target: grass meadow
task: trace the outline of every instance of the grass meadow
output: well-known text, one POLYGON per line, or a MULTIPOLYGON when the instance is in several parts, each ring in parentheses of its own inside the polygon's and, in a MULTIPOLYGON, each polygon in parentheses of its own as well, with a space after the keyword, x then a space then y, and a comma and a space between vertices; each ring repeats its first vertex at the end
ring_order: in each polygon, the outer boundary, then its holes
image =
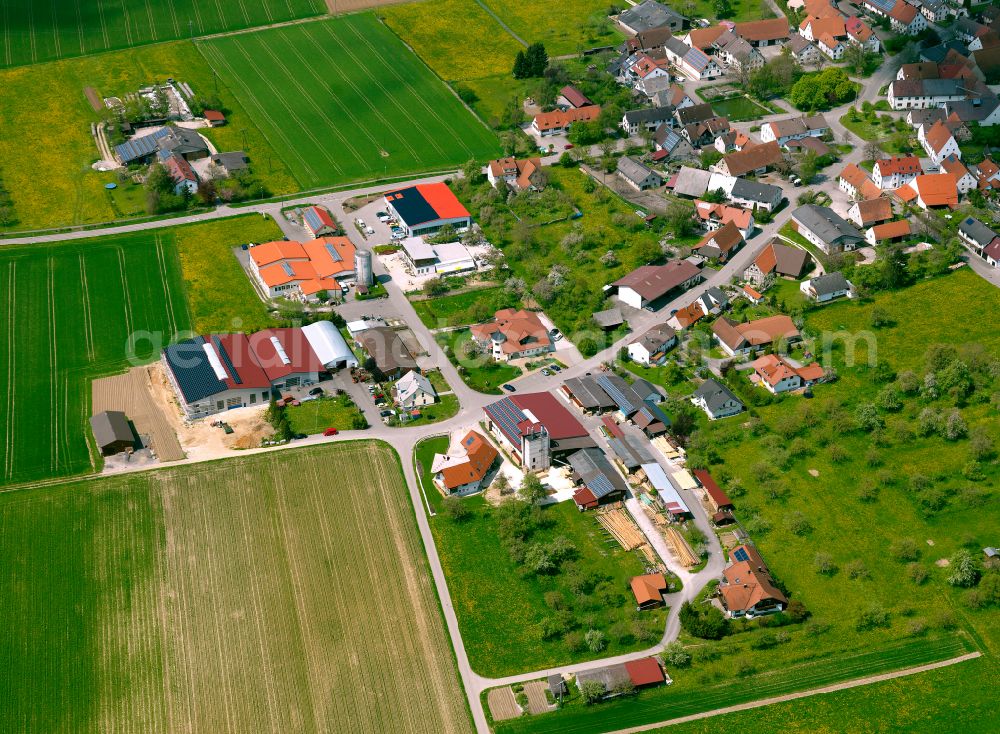
POLYGON ((471 159, 487 159, 499 153, 496 137, 370 12, 301 25, 217 38, 197 43, 199 48, 305 188, 454 167, 471 159))
MULTIPOLYGON (((691 463, 706 464, 734 498, 738 516, 778 581, 812 613, 807 622, 778 628, 736 623, 733 634, 715 643, 682 636, 694 658, 691 669, 672 669, 673 687, 641 693, 637 700, 587 707, 575 699, 560 713, 498 725, 498 732, 592 732, 646 723, 938 660, 973 650, 982 651, 983 659, 911 679, 835 694, 849 712, 810 700, 787 705, 791 719, 817 705, 824 714, 796 721, 792 731, 870 731, 861 722, 883 721, 880 711, 888 708, 886 732, 935 730, 939 720, 952 726, 951 712, 967 731, 982 731, 992 716, 993 697, 987 686, 975 684, 952 693, 953 682, 979 676, 995 680, 1000 670, 1000 610, 971 601, 970 592, 949 585, 947 560, 963 547, 979 557, 983 546, 994 544, 1000 512, 996 453, 971 468, 970 438, 952 440, 915 433, 921 409, 960 410, 972 436, 980 430, 998 444, 1000 417, 990 403, 998 386, 975 355, 995 358, 1000 349, 1000 335, 987 319, 950 319, 947 314, 990 313, 1000 306, 1000 293, 967 269, 861 302, 841 302, 805 312, 805 329, 813 337, 825 332, 875 333, 880 368, 850 362, 842 346, 831 353, 839 381, 815 387, 811 402, 794 395, 752 409, 751 416, 701 424, 688 452, 691 463), (887 382, 875 375, 913 370, 922 378, 928 346, 937 343, 953 344, 974 369, 976 388, 969 398, 904 396, 898 412, 881 410, 886 429, 869 435, 854 428, 855 407, 873 399, 887 382), (885 619, 869 629, 860 623, 863 613, 875 607, 885 612, 885 619), (871 313, 877 305, 895 323, 872 330, 871 313), (944 691, 944 701, 932 701, 907 689, 911 680, 916 691, 944 691), (819 570, 817 554, 828 554, 829 567, 819 570), (905 556, 898 549, 908 539, 912 548, 905 556)), ((755 724, 758 730, 771 730, 779 719, 769 708, 730 716, 734 725, 755 724)), ((713 731, 728 728, 728 721, 714 720, 689 725, 680 731, 713 731)))
POLYGON ((192 328, 202 334, 217 331, 254 331, 274 326, 274 321, 232 251, 233 247, 248 243, 260 243, 284 238, 283 233, 272 219, 253 214, 207 222, 172 229, 180 261, 192 322, 192 328))
POLYGON ((463 81, 510 74, 516 53, 524 48, 474 0, 438 0, 432 3, 422 2, 383 6, 379 11, 389 28, 411 47, 438 76, 448 82, 463 81))
MULTIPOLYGON (((90 133, 90 123, 98 119, 84 95, 84 87, 91 86, 104 96, 123 95, 149 83, 171 77, 188 82, 196 93, 215 91, 214 73, 191 42, 165 44, 0 71, 0 119, 13 134, 0 135, 0 175, 10 191, 21 231, 111 221, 143 214, 144 196, 116 196, 103 188, 106 183, 117 182, 123 195, 132 185, 120 183, 116 172, 96 173, 90 166, 100 157, 90 133)), ((247 150, 255 175, 276 195, 299 190, 299 184, 233 95, 220 85, 219 94, 228 108, 228 126, 201 131, 221 150, 247 150)))
MULTIPOLYGON (((94 463, 89 446, 90 379, 113 373, 127 366, 128 340, 134 332, 146 332, 167 339, 190 328, 191 323, 181 279, 179 263, 171 234, 167 231, 61 244, 0 249, 0 300, 5 346, 0 352, 0 425, 3 433, 0 450, 0 484, 77 474, 90 470, 94 463)), ((140 344, 139 348, 148 358, 151 348, 140 344)))
POLYGON ((4 700, 0 713, 0 730, 10 733, 108 731, 148 734, 177 732, 406 731, 415 734, 464 734, 472 728, 397 455, 386 443, 352 442, 0 494, 0 551, 6 559, 0 579, 0 606, 7 621, 0 630, 4 700))
POLYGON ((534 575, 512 560, 498 537, 497 522, 488 503, 479 495, 456 500, 471 509, 471 517, 458 522, 442 511, 446 501, 434 485, 429 471, 433 454, 447 451, 448 438, 432 438, 419 443, 415 456, 422 468, 425 493, 437 514, 430 522, 472 668, 479 674, 494 677, 621 653, 650 646, 661 636, 666 613, 661 609, 636 614, 628 582, 632 576, 645 572, 641 559, 611 543, 592 514, 580 513, 571 501, 545 507, 541 513, 549 525, 531 536, 531 542, 548 542, 559 535, 575 544, 578 556, 571 562, 595 577, 598 586, 576 595, 570 589, 570 570, 548 575, 534 575), (568 603, 571 610, 565 632, 576 626, 580 636, 590 628, 600 630, 607 636, 608 647, 598 654, 585 649, 571 649, 562 634, 543 640, 540 624, 558 612, 549 606, 551 592, 568 603), (641 628, 649 635, 640 642, 633 634, 634 628, 641 628), (620 640, 615 631, 623 628, 625 633, 620 640))
POLYGON ((607 19, 608 3, 603 0, 538 0, 528 3, 517 0, 485 0, 486 4, 518 35, 529 43, 542 42, 550 56, 575 54, 587 48, 618 45, 625 36, 607 19))
POLYGON ((0 67, 25 65, 159 42, 271 24, 326 13, 323 0, 258 0, 254 3, 243 0, 210 3, 197 0, 96 0, 89 2, 74 0, 52 0, 48 2, 33 0, 5 0, 0 11, 0 67))

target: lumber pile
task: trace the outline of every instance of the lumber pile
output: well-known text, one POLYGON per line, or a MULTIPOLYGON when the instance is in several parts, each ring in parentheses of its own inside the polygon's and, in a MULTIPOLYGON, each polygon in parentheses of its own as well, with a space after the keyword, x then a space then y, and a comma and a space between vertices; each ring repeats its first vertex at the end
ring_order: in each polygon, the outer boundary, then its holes
POLYGON ((608 507, 597 511, 597 520, 625 550, 631 551, 646 543, 646 538, 627 512, 619 507, 608 507))
POLYGON ((676 528, 670 527, 665 529, 664 534, 669 546, 678 560, 681 564, 688 567, 696 565, 700 560, 694 553, 684 537, 676 528))

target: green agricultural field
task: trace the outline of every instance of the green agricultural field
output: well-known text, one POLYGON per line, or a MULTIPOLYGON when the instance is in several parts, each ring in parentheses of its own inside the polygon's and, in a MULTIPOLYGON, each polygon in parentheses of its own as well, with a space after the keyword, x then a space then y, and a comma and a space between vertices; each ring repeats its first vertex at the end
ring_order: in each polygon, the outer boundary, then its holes
POLYGON ((435 0, 435 2, 419 2, 384 6, 378 11, 385 17, 388 27, 411 47, 438 76, 449 82, 479 79, 503 74, 510 75, 516 53, 524 48, 474 0, 435 0))
POLYGON ((278 236, 279 231, 272 221, 249 215, 219 221, 140 233, 44 245, 0 248, 0 317, 7 344, 0 354, 0 422, 0 485, 89 472, 96 460, 89 451, 90 380, 128 368, 129 335, 149 333, 149 339, 137 341, 136 357, 147 362, 154 352, 187 331, 252 330, 275 325, 230 251, 232 245, 278 236))
POLYGON ((941 734, 967 734, 989 731, 989 722, 995 718, 995 694, 996 666, 983 658, 943 669, 854 689, 811 697, 795 702, 774 704, 758 709, 655 730, 663 734, 715 734, 721 731, 780 731, 792 734, 850 734, 873 731, 898 733, 931 731, 941 734))
POLYGON ((0 484, 76 474, 90 470, 94 462, 89 447, 90 379, 127 368, 130 336, 148 334, 148 340, 137 342, 136 357, 147 361, 156 345, 164 344, 191 327, 173 236, 165 231, 59 244, 0 249, 0 307, 5 346, 0 352, 0 421, 4 433, 0 448, 0 484))
POLYGON ((500 151, 495 137, 372 13, 363 14, 198 42, 198 48, 243 105, 305 188, 455 167, 469 160, 491 158, 500 151))
MULTIPOLYGON (((140 188, 119 179, 117 172, 97 173, 90 166, 100 158, 89 127, 98 118, 85 97, 84 89, 90 85, 103 96, 124 95, 142 86, 171 77, 190 84, 195 93, 215 93, 213 71, 190 42, 163 44, 21 68, 0 70, 0 119, 8 133, 0 136, 0 177, 12 195, 19 231, 111 221, 144 214, 145 195, 140 188), (103 188, 110 181, 120 185, 114 193, 103 188)), ((276 195, 298 190, 300 186, 233 95, 220 85, 219 94, 227 108, 229 125, 202 131, 220 150, 246 150, 255 175, 276 195)))
POLYGON ((416 734, 465 734, 472 730, 453 656, 397 456, 387 444, 367 441, 302 449, 0 494, 0 551, 5 559, 0 581, 0 605, 6 622, 0 630, 0 653, 4 661, 4 704, 0 709, 0 730, 7 732, 122 732, 126 734, 168 734, 175 732, 407 731, 416 734), (376 604, 378 594, 390 594, 392 603, 376 604))
POLYGON ((523 562, 515 563, 498 537, 499 512, 479 496, 445 500, 433 484, 429 471, 434 453, 447 451, 448 438, 434 438, 419 443, 415 456, 423 472, 424 489, 433 509, 439 514, 430 521, 472 668, 479 674, 494 677, 621 653, 650 646, 661 637, 665 616, 663 609, 637 613, 627 584, 630 578, 645 571, 639 555, 627 553, 611 543, 592 513, 580 513, 571 501, 547 506, 540 511, 540 526, 525 540, 529 546, 549 543, 561 536, 574 545, 577 552, 555 573, 533 574, 523 562), (607 646, 600 653, 587 650, 582 639, 589 628, 605 634, 607 646), (455 501, 470 509, 470 516, 459 520, 450 516, 444 505, 455 501), (543 632, 546 623, 557 619, 558 631, 543 632))
POLYGON ((209 3, 196 0, 97 0, 90 2, 75 0, 54 0, 47 2, 32 0, 4 0, 0 14, 0 67, 24 65, 146 44, 271 24, 321 14, 327 10, 322 0, 265 0, 209 3))

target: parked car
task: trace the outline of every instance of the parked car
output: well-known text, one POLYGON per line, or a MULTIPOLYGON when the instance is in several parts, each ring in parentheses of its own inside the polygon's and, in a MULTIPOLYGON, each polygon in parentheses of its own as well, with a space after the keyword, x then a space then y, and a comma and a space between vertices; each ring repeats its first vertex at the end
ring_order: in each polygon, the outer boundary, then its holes
POLYGON ((547 368, 543 368, 540 373, 545 376, 549 376, 553 374, 552 373, 551 370, 547 368))
POLYGON ((568 143, 564 145, 564 150, 570 150, 574 148, 574 144, 570 143, 568 143))
POLYGON ((298 433, 293 435, 293 439, 296 440, 306 439, 308 437, 307 434, 302 433, 298 433))
POLYGON ((393 415, 393 411, 386 409, 380 411, 379 415, 384 418, 393 415))
POLYGON ((559 365, 553 364, 548 368, 550 369, 554 372, 561 372, 561 368, 559 365))
POLYGON ((312 396, 316 396, 324 394, 324 389, 321 387, 315 387, 310 390, 308 394, 312 396))
POLYGON ((324 430, 323 435, 328 437, 337 435, 339 432, 337 428, 332 427, 328 427, 328 428, 324 430))
POLYGON ((503 385, 502 386, 503 389, 509 392, 515 392, 516 388, 512 385, 508 383, 503 385))
POLYGON ((401 240, 401 239, 405 238, 405 236, 404 232, 400 231, 394 231, 391 235, 391 239, 394 240, 401 240))
POLYGON ((383 211, 376 212, 376 217, 379 221, 384 222, 390 219, 389 213, 383 211))
POLYGON ((370 226, 366 226, 365 229, 365 233, 369 235, 373 235, 376 231, 370 226))

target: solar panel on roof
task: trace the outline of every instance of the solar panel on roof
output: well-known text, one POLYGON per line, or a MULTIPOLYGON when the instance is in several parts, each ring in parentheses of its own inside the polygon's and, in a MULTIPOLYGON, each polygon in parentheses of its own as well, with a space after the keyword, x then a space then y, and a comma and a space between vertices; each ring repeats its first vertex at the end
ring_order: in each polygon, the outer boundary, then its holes
POLYGON ((281 266, 285 273, 290 277, 294 276, 294 272, 289 263, 282 261, 281 266))
POLYGON ((599 375, 596 379, 598 383, 613 400, 622 412, 629 414, 636 412, 636 408, 618 387, 613 384, 607 375, 599 375))
POLYGON ((503 399, 486 407, 486 411, 494 420, 499 426, 502 432, 513 441, 520 436, 520 431, 516 426, 527 418, 508 397, 503 399))
POLYGON ((745 548, 740 547, 733 553, 733 557, 738 561, 749 561, 749 556, 745 548))
POLYGON ((472 445, 475 441, 475 437, 470 435, 465 441, 465 445, 468 446, 472 445))
POLYGON ((613 486, 607 477, 602 474, 598 474, 597 476, 590 480, 587 484, 588 487, 595 496, 599 499, 615 491, 613 486))
POLYGON ((343 259, 339 253, 331 243, 326 243, 325 248, 330 256, 335 262, 339 262, 343 259))

